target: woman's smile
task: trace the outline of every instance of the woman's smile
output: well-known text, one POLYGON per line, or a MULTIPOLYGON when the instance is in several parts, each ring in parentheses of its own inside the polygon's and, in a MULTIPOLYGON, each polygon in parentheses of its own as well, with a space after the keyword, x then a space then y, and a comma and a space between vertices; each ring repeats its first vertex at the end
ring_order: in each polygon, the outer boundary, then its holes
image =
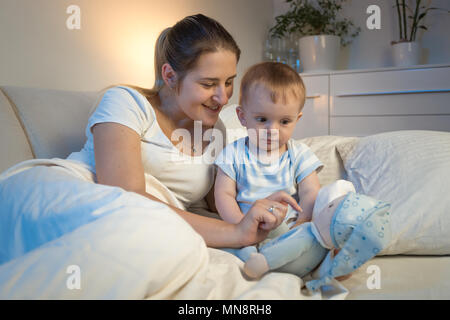
POLYGON ((221 110, 223 106, 218 105, 216 106, 211 106, 204 104, 201 105, 206 108, 210 111, 216 113, 220 112, 220 110, 221 110))

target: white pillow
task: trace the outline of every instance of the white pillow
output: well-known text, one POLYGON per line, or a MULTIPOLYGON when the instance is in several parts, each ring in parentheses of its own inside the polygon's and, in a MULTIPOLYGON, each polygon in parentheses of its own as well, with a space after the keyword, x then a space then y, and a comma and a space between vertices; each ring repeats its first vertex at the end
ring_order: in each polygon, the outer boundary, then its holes
POLYGON ((337 144, 343 148, 352 149, 358 142, 360 138, 354 137, 330 136, 319 136, 315 137, 310 137, 299 140, 309 146, 314 153, 324 165, 323 169, 318 174, 319 181, 321 186, 325 186, 338 180, 342 179, 346 179, 346 174, 341 157, 337 151, 337 144))
POLYGON ((434 131, 396 131, 363 137, 353 149, 337 146, 338 151, 342 157, 349 180, 355 185, 356 191, 391 203, 391 216, 392 238, 391 244, 379 255, 408 254, 416 254, 431 255, 450 254, 450 199, 449 195, 450 173, 450 133, 434 131))

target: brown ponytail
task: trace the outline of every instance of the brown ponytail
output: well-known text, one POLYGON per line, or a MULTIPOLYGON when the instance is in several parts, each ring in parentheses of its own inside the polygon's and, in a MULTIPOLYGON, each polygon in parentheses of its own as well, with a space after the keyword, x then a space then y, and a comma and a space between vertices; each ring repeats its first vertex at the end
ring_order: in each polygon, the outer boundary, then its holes
POLYGON ((163 64, 167 62, 166 55, 168 48, 167 36, 171 29, 171 27, 168 27, 161 32, 156 42, 155 47, 154 61, 155 79, 154 85, 151 91, 155 94, 158 93, 160 89, 164 86, 164 81, 162 78, 161 71, 163 64))

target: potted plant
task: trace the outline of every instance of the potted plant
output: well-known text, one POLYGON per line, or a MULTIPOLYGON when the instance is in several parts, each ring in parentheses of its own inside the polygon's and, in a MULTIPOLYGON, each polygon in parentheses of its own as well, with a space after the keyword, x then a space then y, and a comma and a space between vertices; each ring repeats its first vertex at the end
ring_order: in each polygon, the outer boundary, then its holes
POLYGON ((428 29, 423 22, 429 11, 434 10, 445 10, 440 8, 430 7, 430 1, 426 6, 422 0, 411 0, 407 2, 406 0, 395 0, 394 8, 396 8, 398 18, 399 34, 399 41, 394 41, 391 43, 393 48, 393 57, 395 66, 407 66, 419 64, 420 56, 420 48, 419 44, 416 40, 418 29, 428 30, 428 29))
POLYGON ((348 0, 285 0, 290 4, 290 8, 285 14, 277 16, 275 25, 270 30, 271 37, 280 38, 286 35, 296 34, 300 36, 299 43, 299 53, 304 72, 315 71, 332 70, 336 69, 338 56, 340 49, 340 45, 344 46, 350 43, 352 38, 357 36, 360 32, 360 28, 356 28, 351 20, 344 18, 338 18, 337 15, 342 8, 342 4, 348 0))

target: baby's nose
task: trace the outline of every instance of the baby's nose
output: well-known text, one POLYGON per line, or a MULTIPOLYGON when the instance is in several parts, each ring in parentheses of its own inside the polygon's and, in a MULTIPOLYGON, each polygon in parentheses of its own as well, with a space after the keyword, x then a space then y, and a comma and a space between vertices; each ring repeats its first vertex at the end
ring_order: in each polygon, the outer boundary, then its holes
POLYGON ((267 136, 274 138, 278 137, 279 135, 279 129, 277 127, 271 126, 267 129, 267 136))

